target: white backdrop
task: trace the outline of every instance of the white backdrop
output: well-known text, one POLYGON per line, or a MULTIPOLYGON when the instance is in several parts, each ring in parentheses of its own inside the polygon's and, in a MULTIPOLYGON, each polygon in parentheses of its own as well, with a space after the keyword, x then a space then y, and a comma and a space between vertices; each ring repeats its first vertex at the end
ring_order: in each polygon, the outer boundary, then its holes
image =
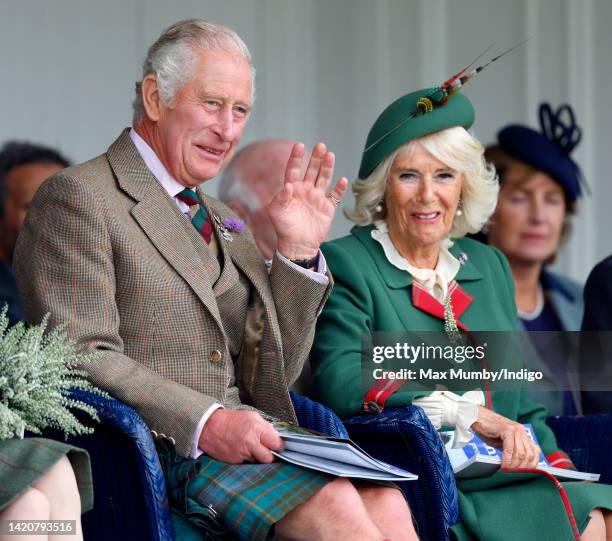
MULTIPOLYGON (((145 52, 164 27, 181 18, 200 17, 226 24, 237 30, 250 47, 258 71, 256 107, 242 144, 263 138, 284 137, 302 140, 310 145, 321 139, 337 154, 337 173, 354 178, 368 129, 381 110, 393 99, 411 90, 438 83, 493 43, 493 54, 531 36, 527 44, 480 75, 465 90, 477 108, 475 134, 485 143, 492 142, 499 127, 514 120, 536 126, 537 104, 542 100, 572 103, 584 132, 582 143, 575 153, 594 194, 583 201, 572 235, 556 265, 559 270, 583 281, 594 263, 612 251, 612 180, 609 173, 612 73, 612 3, 608 0, 221 0, 0 0, 0 142, 10 138, 28 139, 58 147, 75 161, 82 161, 103 152, 130 120, 133 89, 145 52)), ((332 237, 346 234, 351 224, 339 215, 332 229, 332 237)), ((216 193, 215 180, 204 187, 211 195, 216 193)))

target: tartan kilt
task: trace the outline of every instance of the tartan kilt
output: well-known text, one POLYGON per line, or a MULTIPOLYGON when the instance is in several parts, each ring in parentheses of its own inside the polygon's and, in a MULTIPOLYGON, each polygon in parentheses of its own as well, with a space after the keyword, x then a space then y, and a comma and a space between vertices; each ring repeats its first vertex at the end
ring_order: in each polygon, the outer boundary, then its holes
POLYGON ((228 464, 214 459, 205 454, 194 460, 177 454, 173 445, 161 438, 155 441, 164 473, 171 506, 189 520, 202 528, 207 540, 264 540, 272 537, 274 524, 279 521, 290 511, 307 500, 335 477, 330 475, 296 466, 285 462, 275 462, 271 464, 228 464))
POLYGON ((7 507, 56 464, 64 455, 68 456, 74 471, 80 493, 82 512, 90 510, 93 506, 93 489, 89 456, 86 451, 58 441, 42 438, 28 438, 21 439, 15 438, 0 441, 0 512, 7 507))

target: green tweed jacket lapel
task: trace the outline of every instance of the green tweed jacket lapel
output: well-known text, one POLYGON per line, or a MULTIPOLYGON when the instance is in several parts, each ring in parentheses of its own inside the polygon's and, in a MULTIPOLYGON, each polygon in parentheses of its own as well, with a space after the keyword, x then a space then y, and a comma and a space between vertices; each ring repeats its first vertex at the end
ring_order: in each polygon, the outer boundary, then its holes
POLYGON ((208 277, 210 271, 206 267, 211 258, 202 256, 206 248, 201 241, 197 232, 146 166, 132 142, 127 128, 121 135, 108 149, 107 156, 120 188, 136 201, 131 214, 160 254, 187 283, 214 318, 220 329, 223 329, 213 290, 208 277), (176 239, 168 243, 168 238, 176 239), (168 236, 168 229, 173 233, 168 236))

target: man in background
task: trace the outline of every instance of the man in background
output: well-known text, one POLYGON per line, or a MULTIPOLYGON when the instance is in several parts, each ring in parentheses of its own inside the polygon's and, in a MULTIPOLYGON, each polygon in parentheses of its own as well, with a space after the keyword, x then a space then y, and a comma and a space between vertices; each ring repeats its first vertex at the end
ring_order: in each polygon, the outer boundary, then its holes
POLYGON ((56 150, 27 142, 8 141, 0 151, 0 308, 6 303, 8 307, 8 315, 11 325, 25 318, 22 309, 12 268, 13 253, 18 235, 33 196, 43 182, 54 173, 69 166, 69 161, 56 150))
POLYGON ((238 152, 224 171, 219 185, 218 198, 241 217, 251 231, 260 250, 266 261, 271 261, 277 246, 277 235, 268 215, 267 206, 275 195, 282 189, 284 172, 292 149, 296 142, 285 139, 271 139, 253 143, 245 147, 238 152))

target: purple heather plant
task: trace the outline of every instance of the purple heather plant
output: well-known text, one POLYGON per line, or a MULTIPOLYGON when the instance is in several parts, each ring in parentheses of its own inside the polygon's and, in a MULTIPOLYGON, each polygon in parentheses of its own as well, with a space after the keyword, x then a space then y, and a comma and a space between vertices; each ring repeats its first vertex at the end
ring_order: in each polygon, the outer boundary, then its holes
POLYGON ((242 233, 244 230, 245 225, 243 221, 237 218, 225 218, 222 223, 223 227, 229 231, 233 232, 242 233))

